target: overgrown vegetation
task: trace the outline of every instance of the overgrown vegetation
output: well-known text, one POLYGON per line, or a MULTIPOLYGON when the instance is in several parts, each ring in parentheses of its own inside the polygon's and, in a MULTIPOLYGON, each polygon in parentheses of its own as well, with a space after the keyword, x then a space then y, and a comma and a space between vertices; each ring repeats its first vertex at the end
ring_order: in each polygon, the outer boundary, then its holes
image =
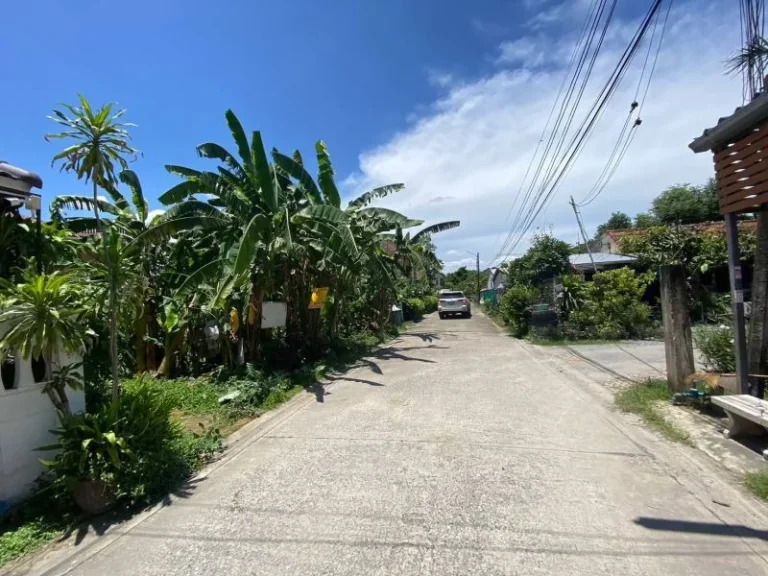
POLYGON ((660 409, 659 404, 670 402, 670 394, 667 382, 663 380, 650 379, 638 384, 634 384, 616 394, 615 401, 617 405, 622 411, 636 414, 641 417, 644 423, 670 440, 688 445, 692 445, 689 435, 666 419, 660 409))
POLYGON ((757 470, 753 471, 750 471, 745 474, 743 478, 744 485, 756 496, 761 499, 768 501, 768 471, 762 470, 757 470))
POLYGON ((402 183, 380 186, 342 205, 327 145, 319 140, 314 149, 315 177, 300 153, 267 152, 259 131, 247 134, 232 110, 225 114, 235 153, 216 143, 201 144, 194 152, 213 163, 209 171, 171 165, 165 167, 181 181, 160 196, 164 211, 151 211, 138 175, 127 166, 141 154, 130 146, 130 127, 109 104, 97 110, 82 96, 77 106, 67 106, 50 117, 66 130, 47 137, 68 142, 54 158, 62 169, 91 184, 91 196, 59 196, 50 204, 51 222, 43 225, 41 238, 34 237, 16 207, 3 204, 0 216, 0 316, 4 330, 0 337, 1 355, 45 362, 48 395, 61 416, 55 444, 42 449, 49 471, 44 490, 31 501, 44 500, 49 506, 24 505, 4 524, 0 560, 24 553, 80 517, 73 503, 82 489, 94 486, 120 506, 140 505, 157 499, 220 451, 223 436, 246 420, 287 400, 324 373, 362 355, 393 330, 390 321, 392 304, 402 302, 406 320, 416 320, 437 308, 436 281, 443 264, 436 258, 432 235, 459 226, 459 221, 443 222, 412 232, 422 222, 371 203, 405 188, 402 183), (67 388, 86 387, 87 413, 70 414, 67 388), (261 328, 268 304, 278 313, 283 305, 286 319, 273 328, 261 328), (61 352, 84 353, 83 367, 69 363, 61 352))
POLYGON ((610 340, 630 338, 645 338, 652 334, 653 326, 650 305, 641 300, 648 286, 655 278, 655 272, 639 273, 632 269, 626 267, 614 270, 596 273, 591 282, 584 282, 581 278, 572 276, 563 280, 564 292, 561 302, 562 320, 561 333, 565 338, 578 339, 601 339, 610 340))
POLYGON ((734 373, 736 359, 733 328, 725 325, 717 326, 703 326, 693 329, 693 340, 700 353, 704 367, 708 370, 721 373, 734 373))

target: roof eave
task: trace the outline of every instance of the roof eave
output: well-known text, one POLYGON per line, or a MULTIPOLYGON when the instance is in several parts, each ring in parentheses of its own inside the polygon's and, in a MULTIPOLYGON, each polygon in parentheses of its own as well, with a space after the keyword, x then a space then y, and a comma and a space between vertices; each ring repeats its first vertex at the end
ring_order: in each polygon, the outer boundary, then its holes
POLYGON ((712 128, 705 130, 703 134, 689 144, 689 148, 696 153, 711 151, 715 151, 736 140, 768 118, 768 94, 762 94, 747 105, 737 110, 734 114, 720 122, 712 128))

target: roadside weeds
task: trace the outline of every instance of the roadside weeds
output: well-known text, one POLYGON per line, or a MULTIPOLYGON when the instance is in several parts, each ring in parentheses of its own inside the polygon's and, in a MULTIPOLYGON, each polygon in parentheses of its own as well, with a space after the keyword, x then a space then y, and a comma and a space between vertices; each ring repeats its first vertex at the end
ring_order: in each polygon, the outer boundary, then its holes
POLYGON ((670 396, 666 381, 658 379, 648 379, 638 384, 634 384, 618 392, 615 396, 615 404, 624 412, 638 414, 646 425, 671 441, 693 447, 694 445, 688 433, 668 421, 657 406, 663 402, 669 402, 670 396))

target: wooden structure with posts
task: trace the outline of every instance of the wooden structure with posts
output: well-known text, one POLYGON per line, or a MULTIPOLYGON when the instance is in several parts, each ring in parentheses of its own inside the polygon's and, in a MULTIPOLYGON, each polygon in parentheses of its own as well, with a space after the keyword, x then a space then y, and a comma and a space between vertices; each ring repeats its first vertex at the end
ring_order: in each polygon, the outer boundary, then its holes
MULTIPOLYGON (((738 214, 762 212, 768 204, 768 92, 756 97, 747 105, 737 108, 732 115, 719 119, 717 125, 706 130, 688 146, 696 153, 713 152, 720 212, 725 217, 734 322, 734 340, 736 351, 736 370, 740 391, 755 394, 763 386, 750 385, 749 378, 744 310, 744 291, 737 228, 738 214)), ((766 297, 766 282, 755 276, 752 298, 754 311, 754 303, 764 301, 766 297)), ((758 235, 762 226, 758 224, 758 235)))

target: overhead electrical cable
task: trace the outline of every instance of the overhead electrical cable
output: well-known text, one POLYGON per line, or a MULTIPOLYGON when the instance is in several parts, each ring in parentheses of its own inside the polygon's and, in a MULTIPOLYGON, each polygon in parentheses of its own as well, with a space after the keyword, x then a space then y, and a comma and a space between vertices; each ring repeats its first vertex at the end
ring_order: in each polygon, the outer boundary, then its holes
MULTIPOLYGON (((559 135, 560 141, 554 155, 549 158, 549 165, 545 177, 539 184, 536 195, 529 194, 530 202, 525 201, 520 207, 513 228, 509 231, 514 240, 506 243, 507 254, 511 253, 530 228, 537 217, 548 204, 558 185, 587 141, 594 127, 627 71, 630 64, 651 24, 654 20, 663 0, 655 0, 606 83, 596 98, 581 124, 560 154, 560 150, 568 135, 568 129, 559 135)), ((594 50, 592 58, 596 58, 598 50, 594 50)), ((576 109, 572 109, 569 114, 575 114, 576 109)), ((571 118, 566 124, 570 126, 571 118)), ((602 33, 601 40, 605 37, 602 33)))

